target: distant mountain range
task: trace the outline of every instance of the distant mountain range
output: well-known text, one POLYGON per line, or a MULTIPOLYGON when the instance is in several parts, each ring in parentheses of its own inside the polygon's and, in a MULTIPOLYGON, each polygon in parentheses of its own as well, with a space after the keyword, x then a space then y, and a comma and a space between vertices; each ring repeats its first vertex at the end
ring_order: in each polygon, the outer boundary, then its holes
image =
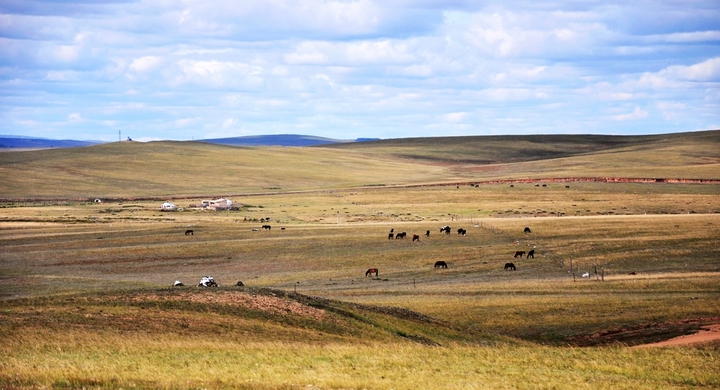
MULTIPOLYGON (((196 140, 196 141, 216 144, 238 146, 311 146, 342 143, 361 142, 379 140, 379 138, 359 138, 355 140, 342 140, 313 136, 290 134, 284 134, 282 135, 264 135, 206 139, 196 140)), ((37 149, 58 148, 81 147, 89 146, 104 143, 100 141, 58 140, 35 137, 31 137, 7 135, 0 135, 0 149, 37 149)))
POLYGON ((59 148, 82 147, 103 143, 100 141, 90 141, 68 140, 59 140, 42 138, 7 135, 0 135, 0 149, 36 149, 59 148))

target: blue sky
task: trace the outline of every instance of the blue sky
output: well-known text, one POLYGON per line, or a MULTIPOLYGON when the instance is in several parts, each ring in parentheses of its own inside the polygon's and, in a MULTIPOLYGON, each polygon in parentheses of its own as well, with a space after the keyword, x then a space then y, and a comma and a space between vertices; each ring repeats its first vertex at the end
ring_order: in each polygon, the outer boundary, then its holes
POLYGON ((266 134, 304 134, 341 139, 513 134, 648 134, 720 129, 720 1, 578 1, 295 0, 248 0, 236 2, 154 0, 122 1, 2 0, 0 6, 0 134, 111 141, 118 139, 118 131, 137 140, 171 139, 182 140, 266 134))

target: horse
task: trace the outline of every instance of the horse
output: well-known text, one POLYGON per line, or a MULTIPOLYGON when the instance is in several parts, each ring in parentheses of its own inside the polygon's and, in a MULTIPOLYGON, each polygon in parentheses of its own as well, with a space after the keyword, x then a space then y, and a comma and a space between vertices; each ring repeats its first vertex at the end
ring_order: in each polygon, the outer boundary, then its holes
POLYGON ((412 240, 413 242, 418 241, 420 240, 420 236, 418 235, 413 235, 413 239, 412 240))
POLYGON ((271 230, 271 225, 263 225, 262 228, 266 230, 271 230))
POLYGON ((395 239, 404 239, 406 237, 407 233, 405 232, 399 232, 401 233, 397 233, 395 237, 397 238, 395 239))
POLYGON ((466 235, 466 230, 462 228, 459 228, 457 231, 458 234, 464 236, 466 235))
POLYGON ((370 276, 374 273, 377 278, 379 272, 377 268, 371 268, 367 270, 365 274, 366 277, 370 276))
POLYGON ((438 261, 434 263, 434 268, 443 268, 447 269, 448 267, 446 262, 444 261, 438 261))
POLYGON ((425 235, 427 236, 425 237, 429 237, 430 235, 430 230, 427 230, 425 235))
POLYGON ((388 235, 388 239, 390 239, 390 240, 394 238, 394 237, 393 233, 389 233, 388 235))
POLYGON ((186 230, 184 234, 187 235, 194 235, 194 234, 193 230, 186 230))
POLYGON ((450 234, 451 230, 451 227, 446 225, 446 226, 441 227, 440 231, 441 233, 444 232, 447 234, 450 234))
POLYGON ((504 270, 510 270, 515 271, 516 269, 515 265, 512 263, 506 263, 504 267, 504 270))
POLYGON ((524 229, 524 233, 531 233, 531 229, 529 227, 525 227, 524 229))
POLYGON ((526 258, 532 258, 530 257, 534 258, 534 249, 533 249, 529 251, 526 258))
POLYGON ((520 257, 521 259, 525 254, 527 252, 523 251, 516 251, 514 255, 514 258, 520 257))

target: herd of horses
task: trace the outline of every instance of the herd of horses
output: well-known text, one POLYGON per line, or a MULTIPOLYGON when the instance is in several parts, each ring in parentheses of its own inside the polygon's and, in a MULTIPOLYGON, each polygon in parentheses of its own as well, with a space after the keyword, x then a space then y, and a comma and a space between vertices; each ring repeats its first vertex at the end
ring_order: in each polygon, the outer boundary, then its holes
MULTIPOLYGON (((387 239, 403 239, 407 236, 407 232, 400 232, 394 235, 394 228, 391 229, 387 239)), ((200 284, 197 286, 205 286, 212 285, 217 286, 212 278, 204 277, 200 284)), ((365 277, 372 276, 373 273, 378 278, 379 272, 378 268, 370 268, 365 272, 365 277)), ((448 265, 446 261, 435 261, 434 268, 442 268, 447 269, 448 265)), ((509 262, 504 264, 504 270, 517 270, 515 264, 509 262)), ((440 228, 440 232, 449 235, 452 229, 447 225, 440 228)), ((526 255, 526 251, 516 251, 513 257, 516 258, 520 257, 521 258, 526 255)), ((459 235, 465 236, 467 232, 465 229, 459 228, 456 233, 459 235)), ((527 252, 527 258, 534 258, 534 249, 527 252)), ((420 240, 420 236, 414 233, 412 240, 414 242, 420 240)), ((194 230, 186 230, 184 235, 194 235, 194 230)), ((271 229, 271 225, 262 225, 262 229, 269 230, 271 229)), ((532 233, 529 227, 524 227, 524 233, 532 233)), ((430 230, 427 230, 425 236, 430 237, 430 230)), ((175 285, 182 285, 181 283, 175 285)))

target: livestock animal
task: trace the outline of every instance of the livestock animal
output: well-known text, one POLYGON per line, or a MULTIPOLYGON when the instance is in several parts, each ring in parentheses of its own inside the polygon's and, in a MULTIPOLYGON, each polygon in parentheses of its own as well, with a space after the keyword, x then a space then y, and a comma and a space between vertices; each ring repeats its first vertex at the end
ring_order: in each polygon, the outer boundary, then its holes
POLYGON ((194 235, 194 234, 193 230, 186 230, 184 234, 187 235, 194 235))
POLYGON ((374 273, 377 278, 379 272, 377 268, 371 268, 367 270, 365 274, 366 277, 370 276, 374 273))
POLYGON ((404 239, 406 237, 407 233, 405 232, 401 232, 396 234, 396 239, 404 239))
POLYGON ((412 240, 413 242, 418 241, 420 240, 420 236, 418 235, 413 235, 413 239, 412 240))
POLYGON ((393 233, 389 233, 388 238, 388 239, 392 239, 394 238, 394 234, 393 233))
POLYGON ((531 229, 529 227, 525 227, 524 229, 524 233, 531 233, 531 229))
POLYGON ((237 285, 235 286, 244 287, 244 283, 242 281, 239 281, 235 284, 237 285))
POLYGON ((426 233, 426 237, 429 237, 430 235, 430 230, 427 230, 426 233))
POLYGON ((263 225, 262 228, 266 230, 271 230, 271 225, 263 225))
POLYGON ((444 261, 438 261, 434 263, 434 268, 443 268, 447 269, 448 267, 446 262, 444 261))
POLYGON ((184 285, 181 281, 177 280, 176 280, 173 285, 174 286, 184 286, 184 285))
POLYGON ((516 251, 514 255, 514 258, 520 257, 521 259, 525 254, 527 252, 523 251, 516 251))
POLYGON ((200 287, 218 287, 218 284, 215 282, 213 277, 210 277, 206 276, 202 278, 200 282, 197 286, 200 287))
POLYGON ((458 234, 464 236, 466 235, 466 230, 462 228, 459 228, 457 231, 458 234))
POLYGON ((440 231, 441 233, 444 232, 447 234, 450 234, 451 230, 451 227, 446 225, 446 226, 441 227, 440 231))
POLYGON ((514 271, 516 270, 516 266, 512 263, 506 263, 504 267, 504 270, 510 270, 514 271))
POLYGON ((586 273, 582 274, 582 278, 588 278, 590 277, 590 273, 588 272, 584 272, 586 273))
POLYGON ((627 275, 636 275, 636 272, 632 271, 634 272, 631 272, 627 275))
POLYGON ((530 257, 534 258, 534 249, 533 249, 529 251, 526 258, 532 258, 530 257))

